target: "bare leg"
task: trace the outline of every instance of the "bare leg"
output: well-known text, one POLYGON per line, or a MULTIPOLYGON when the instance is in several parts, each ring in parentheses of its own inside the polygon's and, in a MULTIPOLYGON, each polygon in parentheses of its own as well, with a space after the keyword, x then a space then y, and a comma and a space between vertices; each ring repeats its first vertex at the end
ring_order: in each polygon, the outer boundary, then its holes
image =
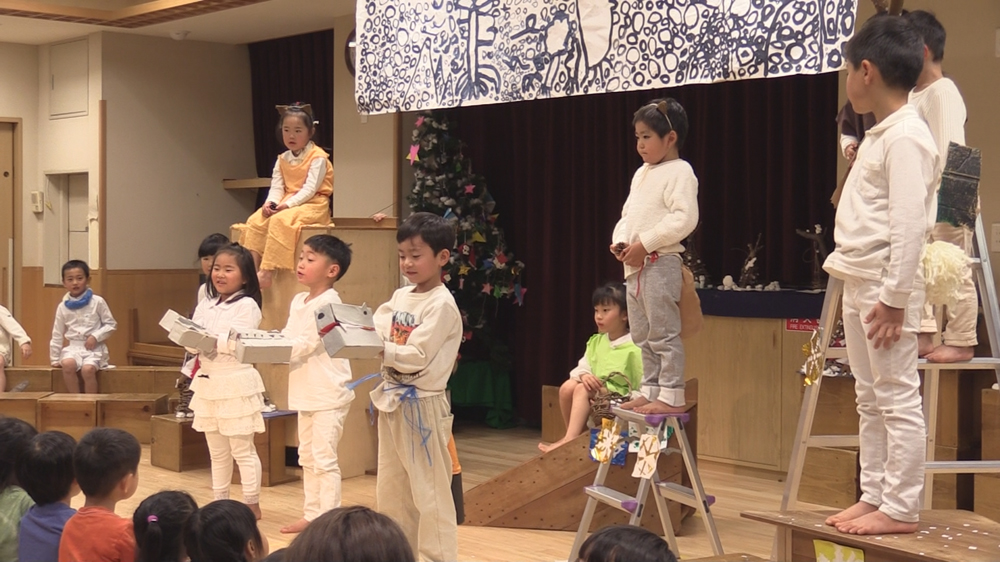
POLYGON ((918 357, 925 357, 934 351, 933 334, 927 333, 918 333, 918 357))
POLYGON ((280 532, 284 534, 293 534, 300 533, 306 529, 310 523, 310 522, 303 518, 294 523, 286 526, 280 529, 280 532))
POLYGON ((590 408, 590 393, 584 385, 578 384, 574 389, 572 406, 565 436, 558 441, 550 445, 539 444, 539 449, 543 452, 547 452, 572 440, 582 434, 586 427, 586 423, 590 408))
POLYGON ((946 345, 942 345, 933 349, 930 353, 926 354, 926 359, 931 362, 940 363, 953 363, 970 361, 974 356, 974 347, 961 347, 946 345))
POLYGON ((261 289, 266 289, 271 287, 273 282, 273 271, 262 269, 258 271, 258 276, 259 284, 261 289))
POLYGON ((826 519, 825 523, 831 526, 835 526, 841 523, 855 519, 878 510, 876 506, 865 502, 859 501, 850 507, 826 519))
POLYGON ((85 364, 80 371, 84 384, 84 392, 88 394, 98 394, 97 368, 93 365, 85 364))
POLYGON ((573 405, 574 393, 578 386, 583 386, 581 382, 574 379, 569 379, 560 387, 559 394, 559 398, 560 410, 564 421, 564 425, 568 427, 570 423, 570 419, 573 405))
POLYGON ((877 535, 892 534, 915 533, 918 528, 918 522, 905 522, 896 520, 881 511, 877 510, 852 520, 845 521, 836 525, 838 532, 859 535, 877 535))
POLYGON ((5 392, 6 390, 5 359, 0 355, 0 393, 5 392))
POLYGON ((252 257, 254 262, 254 266, 256 270, 259 270, 262 259, 262 255, 258 252, 250 249, 250 253, 252 257))
POLYGON ((61 362, 64 380, 68 393, 80 393, 80 386, 77 374, 77 368, 76 363, 73 359, 67 358, 61 362))
POLYGON ((256 520, 262 520, 262 513, 258 503, 254 503, 252 504, 245 504, 251 511, 254 515, 256 520))

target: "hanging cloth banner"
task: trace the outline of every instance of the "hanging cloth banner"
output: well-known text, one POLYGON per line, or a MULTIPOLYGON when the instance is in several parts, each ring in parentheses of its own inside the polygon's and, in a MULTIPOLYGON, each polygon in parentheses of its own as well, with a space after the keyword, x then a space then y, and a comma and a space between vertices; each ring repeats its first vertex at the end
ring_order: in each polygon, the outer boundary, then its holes
POLYGON ((575 95, 673 87, 678 85, 838 71, 844 65, 842 50, 855 28, 857 0, 357 0, 356 96, 360 113, 372 114, 551 98, 575 95))

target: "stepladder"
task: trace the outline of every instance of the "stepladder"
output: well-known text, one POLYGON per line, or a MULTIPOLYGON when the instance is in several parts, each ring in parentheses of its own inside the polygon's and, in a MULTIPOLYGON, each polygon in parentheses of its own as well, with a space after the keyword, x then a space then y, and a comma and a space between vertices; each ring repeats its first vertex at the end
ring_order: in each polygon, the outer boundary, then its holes
MULTIPOLYGON (((648 471, 648 475, 640 476, 636 495, 632 496, 604 485, 612 462, 602 462, 597 471, 593 485, 585 487, 584 491, 588 498, 569 558, 569 562, 577 562, 581 548, 589 532, 598 505, 602 504, 629 513, 629 525, 639 525, 650 491, 656 505, 665 537, 671 550, 679 557, 677 542, 667 506, 667 499, 695 508, 702 519, 715 555, 724 554, 710 507, 715 501, 714 497, 706 494, 697 469, 696 460, 684 426, 691 420, 688 413, 644 415, 615 406, 611 408, 615 419, 613 434, 618 435, 620 429, 627 428, 629 423, 636 424, 640 436, 649 436, 646 441, 640 440, 640 456, 644 445, 649 439, 658 443, 668 443, 671 435, 676 436, 677 448, 659 449, 658 454, 680 453, 691 486, 686 486, 661 480, 655 467, 656 457, 652 457, 652 470, 648 471)), ((619 442, 616 447, 627 447, 627 443, 619 442)), ((641 455, 638 465, 644 461, 641 455)))

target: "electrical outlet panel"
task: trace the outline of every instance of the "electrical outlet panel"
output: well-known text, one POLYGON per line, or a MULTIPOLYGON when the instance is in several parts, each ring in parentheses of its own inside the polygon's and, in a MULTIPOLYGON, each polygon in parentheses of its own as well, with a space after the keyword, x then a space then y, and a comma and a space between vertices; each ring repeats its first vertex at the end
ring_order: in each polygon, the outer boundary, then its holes
POLYGON ((40 191, 32 191, 30 194, 31 207, 33 213, 42 213, 44 209, 44 205, 45 201, 44 192, 40 191))

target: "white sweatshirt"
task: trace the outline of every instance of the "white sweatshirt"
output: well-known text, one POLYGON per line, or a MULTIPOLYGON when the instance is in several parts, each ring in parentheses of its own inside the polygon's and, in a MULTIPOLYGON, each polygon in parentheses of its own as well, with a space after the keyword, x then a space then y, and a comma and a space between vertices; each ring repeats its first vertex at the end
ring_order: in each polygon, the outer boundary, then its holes
POLYGON ((824 263, 824 269, 833 276, 842 279, 850 277, 883 282, 879 300, 890 307, 905 308, 916 277, 925 241, 936 218, 936 193, 941 171, 941 160, 930 131, 913 106, 905 105, 869 130, 859 148, 855 164, 848 176, 836 215, 834 237, 837 246, 824 263))
POLYGON ((283 333, 292 343, 288 388, 289 409, 303 411, 320 411, 337 409, 350 404, 354 398, 354 392, 345 386, 353 379, 350 363, 347 359, 337 359, 329 356, 319 335, 315 315, 317 309, 326 304, 338 304, 342 302, 336 290, 332 288, 306 303, 307 293, 300 293, 294 296, 290 306, 289 318, 283 333))
POLYGON ((948 145, 952 142, 965 146, 965 125, 967 117, 966 107, 963 98, 953 81, 948 78, 940 78, 920 91, 911 91, 909 95, 909 103, 915 107, 919 115, 927 124, 938 148, 942 167, 946 164, 948 145))
POLYGON ((49 349, 51 363, 59 363, 64 339, 71 345, 83 345, 89 336, 94 336, 99 345, 93 351, 103 351, 107 355, 106 348, 103 344, 117 328, 117 324, 105 300, 98 295, 93 294, 89 303, 83 307, 75 310, 69 309, 64 302, 70 298, 70 294, 66 292, 61 303, 57 307, 49 349))
POLYGON ((192 321, 203 327, 217 338, 217 354, 201 354, 198 350, 188 349, 190 353, 200 353, 200 363, 240 363, 235 355, 235 346, 229 341, 230 330, 234 328, 238 330, 257 330, 262 318, 261 310, 255 301, 249 297, 238 298, 234 295, 224 302, 219 302, 220 298, 207 298, 199 303, 192 317, 192 321))
MULTIPOLYGON (((14 343, 18 346, 31 343, 31 340, 23 328, 14 318, 7 308, 0 306, 0 356, 11 359, 11 349, 10 340, 13 339, 14 343)), ((10 366, 10 363, 5 366, 10 366)))
POLYGON ((416 374, 406 384, 415 388, 419 398, 443 394, 458 357, 463 328, 461 315, 447 286, 441 285, 425 293, 414 293, 415 286, 404 287, 395 291, 390 301, 380 306, 373 317, 375 327, 385 343, 383 359, 383 376, 385 380, 370 393, 373 403, 381 411, 395 411, 403 394, 409 390, 390 379, 397 374, 416 374))
MULTIPOLYGON (((613 245, 622 242, 629 244, 640 241, 648 253, 658 252, 660 254, 681 253, 685 250, 681 243, 697 228, 699 217, 697 196, 698 181, 689 163, 680 158, 654 165, 645 164, 636 171, 631 183, 630 192, 622 210, 622 216, 615 227, 612 238, 613 245)), ((640 269, 624 265, 626 279, 640 269)))

